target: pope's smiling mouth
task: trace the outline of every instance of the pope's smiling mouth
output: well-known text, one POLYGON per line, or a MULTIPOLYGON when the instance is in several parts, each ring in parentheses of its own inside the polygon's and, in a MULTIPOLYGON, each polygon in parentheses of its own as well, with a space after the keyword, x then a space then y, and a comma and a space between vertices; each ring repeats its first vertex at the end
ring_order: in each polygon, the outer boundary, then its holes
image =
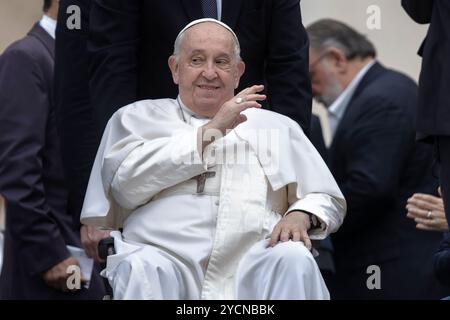
POLYGON ((219 89, 221 87, 216 86, 206 85, 198 85, 198 87, 205 90, 209 90, 211 91, 219 89))

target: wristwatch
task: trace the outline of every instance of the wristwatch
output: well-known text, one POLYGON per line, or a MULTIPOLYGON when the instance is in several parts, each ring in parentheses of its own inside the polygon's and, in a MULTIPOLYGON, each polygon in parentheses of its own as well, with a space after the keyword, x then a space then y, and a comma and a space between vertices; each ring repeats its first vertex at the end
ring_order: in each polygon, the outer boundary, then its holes
POLYGON ((305 212, 309 215, 310 227, 311 225, 310 229, 316 229, 321 228, 321 223, 317 217, 317 216, 311 213, 307 212, 305 212))
POLYGON ((321 228, 322 225, 321 224, 320 220, 313 214, 309 212, 301 210, 293 210, 287 213, 287 214, 294 211, 298 211, 306 214, 309 216, 310 228, 310 230, 315 229, 321 228))
POLYGON ((301 212, 302 212, 308 215, 309 217, 310 226, 310 230, 319 228, 321 227, 321 223, 317 217, 313 214, 309 212, 301 210, 301 212))

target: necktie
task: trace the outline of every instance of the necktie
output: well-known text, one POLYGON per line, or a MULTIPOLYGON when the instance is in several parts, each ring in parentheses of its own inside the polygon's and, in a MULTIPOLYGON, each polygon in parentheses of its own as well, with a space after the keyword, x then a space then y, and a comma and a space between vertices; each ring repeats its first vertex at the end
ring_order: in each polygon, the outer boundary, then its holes
POLYGON ((216 0, 201 0, 203 14, 205 18, 212 18, 217 19, 217 4, 216 0))

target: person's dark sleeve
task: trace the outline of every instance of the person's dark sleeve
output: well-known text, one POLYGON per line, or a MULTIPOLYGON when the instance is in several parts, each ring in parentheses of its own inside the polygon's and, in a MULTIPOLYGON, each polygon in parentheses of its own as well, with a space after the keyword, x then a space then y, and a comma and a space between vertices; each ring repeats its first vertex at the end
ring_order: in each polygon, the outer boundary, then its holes
POLYGON ((439 281, 448 286, 450 286, 450 233, 446 232, 434 257, 434 269, 436 276, 439 280, 439 281))
POLYGON ((402 0, 401 2, 402 6, 406 12, 412 19, 418 23, 423 24, 427 24, 431 22, 431 18, 433 5, 434 0, 402 0))
POLYGON ((278 112, 287 116, 299 123, 305 133, 309 136, 312 101, 311 86, 309 76, 309 43, 307 35, 301 19, 300 4, 299 0, 281 0, 274 2, 273 12, 271 18, 271 24, 268 36, 268 40, 266 74, 268 99, 269 104, 272 110, 278 112))
POLYGON ((89 84, 89 58, 87 47, 89 24, 89 8, 88 3, 92 0, 61 0, 59 11, 57 29, 56 27, 54 88, 58 134, 60 141, 62 160, 67 186, 69 190, 67 209, 71 215, 75 226, 80 228, 80 214, 91 170, 100 141, 101 135, 95 125, 91 103, 89 84), (66 13, 67 7, 73 5, 78 5, 81 10, 81 29, 68 29, 65 23, 70 15, 66 13))
POLYGON ((322 128, 319 117, 315 115, 312 115, 311 122, 311 128, 310 135, 309 139, 321 156, 325 163, 328 163, 327 149, 325 144, 325 140, 324 140, 322 128))
POLYGON ((102 132, 113 113, 121 107, 137 100, 137 53, 139 42, 139 18, 140 0, 93 0, 90 15, 90 38, 88 42, 88 47, 91 57, 89 70, 90 76, 91 100, 95 117, 102 132))
POLYGON ((395 204, 399 197, 400 177, 406 158, 414 144, 414 130, 411 119, 403 112, 401 108, 393 105, 381 98, 373 97, 365 102, 368 106, 363 115, 353 121, 353 125, 346 141, 346 151, 336 156, 345 157, 345 180, 338 183, 347 202, 347 210, 353 214, 347 215, 343 226, 339 232, 352 232, 362 229, 366 225, 377 219, 376 215, 386 214, 386 205, 395 204))
POLYGON ((44 156, 43 152, 46 141, 46 130, 50 105, 48 94, 48 79, 44 79, 38 62, 21 50, 8 50, 0 59, 0 181, 0 192, 4 197, 7 203, 6 228, 20 249, 21 264, 33 275, 47 270, 69 256, 67 249, 56 222, 52 217, 52 213, 46 201, 46 193, 42 178, 44 156))

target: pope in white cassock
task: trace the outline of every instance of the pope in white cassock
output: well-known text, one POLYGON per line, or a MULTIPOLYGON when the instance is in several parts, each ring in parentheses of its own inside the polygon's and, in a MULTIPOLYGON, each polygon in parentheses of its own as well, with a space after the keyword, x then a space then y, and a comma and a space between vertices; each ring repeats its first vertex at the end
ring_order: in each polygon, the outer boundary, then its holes
POLYGON ((124 107, 112 116, 105 130, 90 178, 81 218, 82 224, 116 229, 123 228, 123 232, 114 231, 116 254, 108 257, 106 269, 101 272, 110 282, 116 299, 329 299, 329 294, 311 251, 311 239, 323 239, 342 224, 346 208, 345 199, 325 164, 297 124, 285 116, 261 109, 258 102, 265 99, 262 85, 255 85, 233 96, 245 67, 239 56, 240 48, 236 36, 228 26, 212 18, 193 21, 181 31, 176 40, 174 53, 169 59, 169 66, 179 90, 178 99, 143 100, 124 107))

